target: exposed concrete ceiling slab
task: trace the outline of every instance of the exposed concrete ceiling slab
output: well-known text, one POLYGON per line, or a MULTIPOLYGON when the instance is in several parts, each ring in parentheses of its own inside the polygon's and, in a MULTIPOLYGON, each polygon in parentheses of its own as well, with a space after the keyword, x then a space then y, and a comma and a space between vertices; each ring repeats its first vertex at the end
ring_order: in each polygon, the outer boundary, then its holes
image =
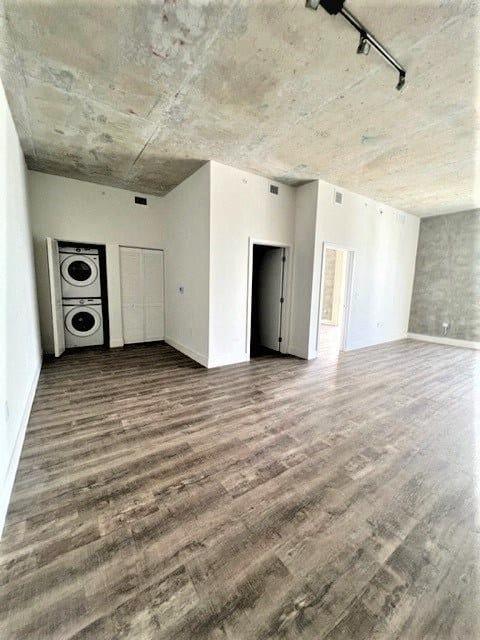
POLYGON ((305 9, 303 0, 251 1, 189 0, 128 1, 0 0, 0 69, 29 168, 160 195, 166 193, 210 158, 295 185, 318 177, 419 215, 464 210, 480 206, 478 174, 478 95, 480 18, 477 1, 347 0, 347 5, 407 68, 407 84, 402 92, 395 91, 396 74, 373 50, 368 57, 356 55, 357 33, 340 17, 305 9))

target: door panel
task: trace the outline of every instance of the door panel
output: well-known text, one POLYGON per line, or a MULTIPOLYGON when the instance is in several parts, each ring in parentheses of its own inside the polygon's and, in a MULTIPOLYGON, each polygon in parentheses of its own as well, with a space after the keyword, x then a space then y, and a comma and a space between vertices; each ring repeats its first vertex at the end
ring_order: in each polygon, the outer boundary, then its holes
POLYGON ((144 338, 144 319, 143 296, 143 260, 142 251, 139 249, 120 247, 121 286, 122 298, 122 308, 123 330, 124 342, 127 344, 131 343, 142 342, 144 338))
POLYGON ((265 252, 259 266, 258 281, 259 311, 259 321, 258 323, 260 343, 265 347, 279 351, 279 342, 281 319, 281 306, 283 271, 283 249, 279 248, 271 248, 265 252))
POLYGON ((123 328, 125 344, 134 343, 164 339, 164 277, 163 272, 164 264, 163 251, 159 250, 140 249, 121 247, 120 252, 123 328))
POLYGON ((129 344, 143 342, 144 336, 144 310, 142 305, 131 304, 122 306, 123 331, 124 335, 124 343, 129 344))
POLYGON ((160 340, 164 340, 164 260, 163 251, 151 250, 143 250, 144 272, 144 299, 145 321, 145 341, 160 340))
POLYGON ((54 356, 59 357, 65 350, 65 337, 63 321, 63 309, 59 259, 58 242, 51 238, 46 238, 48 267, 50 287, 50 297, 52 317, 53 342, 54 346, 54 356))
POLYGON ((164 312, 163 305, 150 305, 145 307, 145 332, 144 341, 164 340, 164 312))

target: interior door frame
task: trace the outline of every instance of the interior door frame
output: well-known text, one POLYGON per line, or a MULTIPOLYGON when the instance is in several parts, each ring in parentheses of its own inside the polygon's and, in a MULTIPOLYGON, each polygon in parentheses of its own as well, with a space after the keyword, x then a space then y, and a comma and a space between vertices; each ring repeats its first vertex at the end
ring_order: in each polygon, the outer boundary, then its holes
POLYGON ((319 332, 320 328, 323 303, 323 281, 327 249, 346 252, 345 282, 343 300, 343 311, 342 330, 340 342, 340 350, 345 352, 348 339, 348 335, 350 326, 353 291, 353 286, 356 257, 356 249, 352 247, 325 241, 322 244, 322 253, 320 279, 320 292, 319 299, 315 346, 317 354, 319 350, 319 332))
POLYGON ((253 249, 254 245, 259 245, 268 247, 285 249, 286 264, 287 268, 284 271, 284 276, 283 289, 285 302, 282 311, 282 339, 279 352, 283 354, 288 353, 289 347, 290 324, 291 304, 291 290, 293 259, 293 250, 291 244, 249 237, 248 244, 248 262, 247 285, 247 306, 246 329, 246 337, 245 350, 246 360, 250 360, 251 320, 252 298, 253 260, 253 249))
POLYGON ((166 253, 165 248, 140 246, 129 244, 118 244, 118 263, 119 273, 120 295, 120 303, 122 323, 122 340, 124 340, 123 325, 124 324, 123 313, 122 278, 121 265, 121 258, 120 253, 122 248, 131 249, 155 251, 163 251, 163 275, 162 273, 164 300, 163 311, 164 333, 166 336, 166 306, 165 302, 166 298, 166 253))
POLYGON ((63 311, 63 304, 60 269, 58 240, 50 237, 46 237, 45 242, 47 262, 47 275, 49 284, 51 316, 52 321, 51 325, 52 329, 53 351, 55 357, 58 358, 65 350, 65 333, 63 311))

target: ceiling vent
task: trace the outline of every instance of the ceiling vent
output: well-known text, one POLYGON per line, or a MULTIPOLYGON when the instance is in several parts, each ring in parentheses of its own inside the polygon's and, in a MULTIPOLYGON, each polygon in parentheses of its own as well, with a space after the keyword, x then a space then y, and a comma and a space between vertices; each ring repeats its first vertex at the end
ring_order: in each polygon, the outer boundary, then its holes
POLYGON ((337 205, 342 205, 343 203, 343 193, 335 190, 334 193, 334 203, 337 205))

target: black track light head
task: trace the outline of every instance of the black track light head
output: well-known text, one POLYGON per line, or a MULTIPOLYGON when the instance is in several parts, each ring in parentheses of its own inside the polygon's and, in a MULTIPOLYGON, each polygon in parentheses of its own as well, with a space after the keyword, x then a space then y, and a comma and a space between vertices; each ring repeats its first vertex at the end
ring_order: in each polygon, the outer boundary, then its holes
POLYGON ((329 14, 334 15, 338 14, 342 10, 345 0, 306 0, 306 7, 312 9, 317 10, 319 6, 322 6, 329 14))
POLYGON ((367 34, 361 34, 360 37, 360 41, 357 50, 357 54, 359 54, 368 55, 370 51, 371 46, 366 35, 367 34))
POLYGON ((406 77, 406 73, 403 71, 401 71, 399 76, 399 80, 396 86, 396 88, 399 92, 402 89, 405 84, 406 77))

